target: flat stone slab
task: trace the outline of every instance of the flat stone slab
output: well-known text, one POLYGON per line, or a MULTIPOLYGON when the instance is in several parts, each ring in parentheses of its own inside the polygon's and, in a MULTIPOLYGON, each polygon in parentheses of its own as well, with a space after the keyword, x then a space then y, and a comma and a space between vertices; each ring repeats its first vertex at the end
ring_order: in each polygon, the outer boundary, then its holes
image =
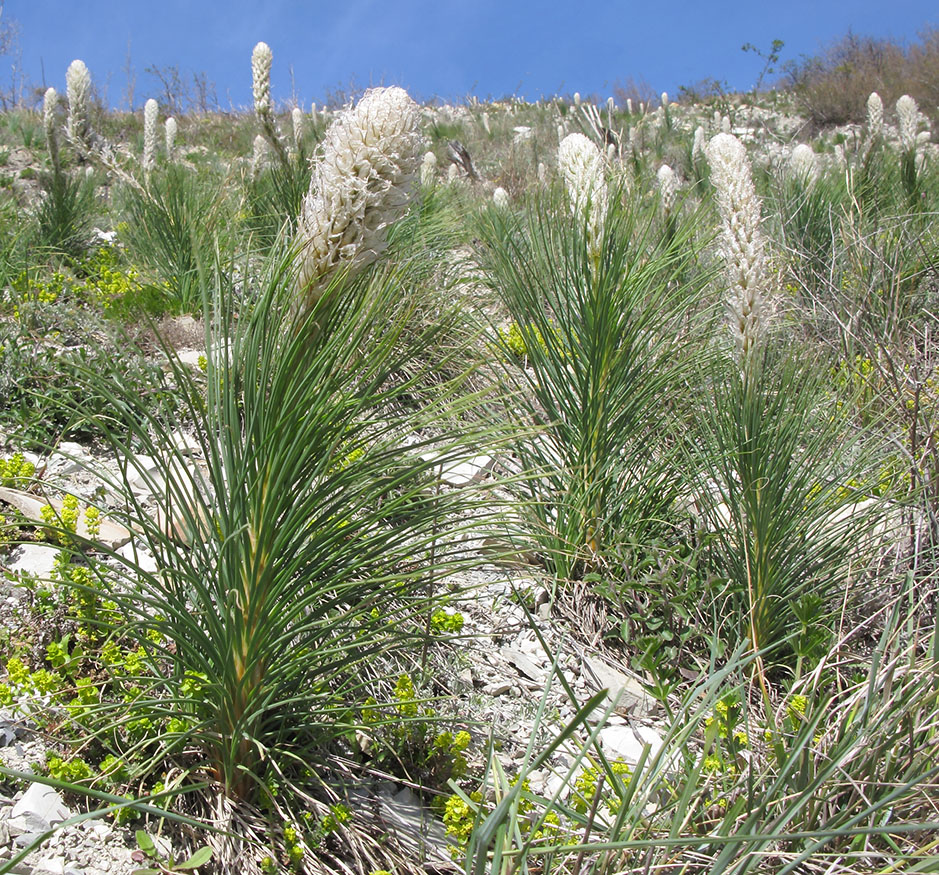
POLYGON ((28 818, 33 817, 41 820, 51 825, 67 820, 72 815, 55 789, 45 784, 35 782, 30 784, 24 794, 14 806, 11 815, 11 820, 15 820, 20 817, 28 818))
MULTIPOLYGON (((29 520, 38 524, 43 524, 41 509, 47 504, 52 506, 60 514, 63 506, 62 500, 58 498, 45 499, 24 491, 0 486, 0 500, 16 508, 29 520)), ((105 518, 99 518, 99 531, 93 540, 110 549, 115 549, 130 540, 131 534, 127 529, 105 518)), ((80 537, 90 540, 84 511, 86 507, 80 507, 76 531, 80 537)))
POLYGON ((503 647, 500 651, 500 655, 511 665, 515 667, 520 673, 531 680, 539 683, 543 683, 547 676, 547 672, 543 666, 539 665, 532 659, 528 656, 520 651, 513 648, 503 647))
POLYGON ((51 575, 58 549, 55 545, 43 543, 26 543, 18 546, 15 551, 13 559, 8 568, 15 573, 24 573, 46 581, 51 575))
POLYGON ((595 680, 595 690, 607 689, 609 697, 615 704, 615 710, 638 716, 648 716, 659 710, 659 705, 648 693, 638 680, 610 666, 600 657, 585 655, 584 661, 588 676, 592 675, 595 680))

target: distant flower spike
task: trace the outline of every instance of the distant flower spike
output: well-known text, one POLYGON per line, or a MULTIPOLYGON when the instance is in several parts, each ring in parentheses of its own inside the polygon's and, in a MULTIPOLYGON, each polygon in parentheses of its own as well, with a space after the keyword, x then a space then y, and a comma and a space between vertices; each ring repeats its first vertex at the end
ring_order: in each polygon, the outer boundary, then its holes
POLYGON ((657 172, 657 180, 663 208, 667 215, 671 213, 674 207, 676 199, 679 185, 677 176, 669 165, 663 164, 657 172))
POLYGON ((295 150, 300 153, 303 141, 304 125, 304 119, 302 111, 299 107, 294 107, 291 114, 293 138, 295 150))
POLYGON ((434 152, 428 151, 424 156, 421 166, 420 172, 421 184, 424 187, 429 187, 433 185, 435 179, 437 166, 437 159, 434 152))
POLYGON ((151 98, 146 101, 144 109, 144 141, 142 163, 145 173, 152 171, 155 165, 155 157, 157 142, 157 128, 159 107, 155 99, 151 98))
POLYGON ((509 196, 505 189, 501 187, 497 187, 493 192, 493 204, 499 209, 507 209, 509 206, 509 196))
POLYGON ((251 177, 256 178, 263 168, 268 150, 267 142, 263 135, 259 134, 254 138, 251 166, 251 177))
POLYGON ((902 151, 910 151, 915 150, 917 143, 917 131, 920 119, 920 115, 917 104, 914 98, 908 95, 903 95, 897 100, 896 109, 898 121, 900 143, 902 151))
POLYGON ((819 175, 819 167, 816 155, 812 147, 806 144, 800 144, 795 147, 789 161, 789 169, 792 177, 798 180, 804 185, 809 187, 815 183, 819 175))
POLYGON ((704 128, 699 126, 694 130, 692 149, 692 160, 696 162, 704 158, 705 145, 706 141, 704 128))
POLYGON ((884 120, 884 109, 882 100, 877 92, 872 92, 869 96, 867 102, 867 127, 868 135, 872 140, 878 138, 882 135, 884 120))
POLYGON ((57 136, 56 131, 56 109, 58 102, 58 95, 54 87, 49 87, 45 93, 43 103, 43 128, 51 161, 56 173, 60 172, 60 167, 57 136))
POLYGON ((174 117, 168 117, 165 121, 164 127, 165 129, 165 145, 168 160, 172 161, 175 150, 175 144, 178 128, 177 122, 174 117))
POLYGON ((67 133, 69 140, 83 147, 88 147, 90 143, 90 120, 91 78, 89 70, 82 60, 76 59, 69 66, 66 72, 67 95, 69 110, 67 125, 67 133))

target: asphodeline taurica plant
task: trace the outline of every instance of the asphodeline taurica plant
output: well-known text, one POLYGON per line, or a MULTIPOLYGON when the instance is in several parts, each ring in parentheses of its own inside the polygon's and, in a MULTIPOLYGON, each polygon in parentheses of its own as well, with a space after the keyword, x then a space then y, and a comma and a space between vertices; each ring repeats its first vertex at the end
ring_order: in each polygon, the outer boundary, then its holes
POLYGON ((254 139, 251 163, 250 168, 252 178, 254 178, 260 173, 264 166, 268 151, 267 142, 262 134, 257 134, 254 139))
POLYGON ((164 128, 165 132, 165 144, 167 157, 168 161, 173 159, 175 147, 175 141, 178 129, 178 125, 174 117, 168 117, 165 122, 164 128))
POLYGON ((298 107, 294 107, 291 113, 292 132, 294 143, 294 149, 298 152, 302 149, 304 126, 304 119, 302 110, 298 107))
POLYGON ((252 51, 252 78, 254 107, 257 116, 262 122, 271 117, 272 110, 271 101, 270 77, 272 64, 272 53, 270 47, 264 42, 258 42, 252 51))
POLYGON ((761 206, 753 184, 745 146, 731 134, 719 133, 711 139, 706 150, 721 220, 720 253, 724 262, 727 291, 726 299, 733 337, 737 347, 741 368, 746 369, 766 328, 768 279, 764 239, 760 230, 761 206))
POLYGON ((663 164, 657 172, 657 180, 663 209, 667 215, 671 213, 674 207, 678 191, 678 179, 673 169, 667 164, 663 164))
POLYGON ((896 108, 901 149, 905 152, 915 150, 917 142, 917 131, 920 115, 915 99, 908 95, 903 95, 897 100, 896 108))
POLYGON ((300 307, 312 307, 337 269, 356 270, 373 263, 387 247, 387 227, 405 213, 417 180, 423 154, 423 140, 419 130, 420 109, 403 88, 391 87, 370 89, 358 103, 342 112, 329 128, 313 167, 310 189, 302 207, 298 230, 299 265, 297 283, 300 307))
POLYGON ((274 150, 281 162, 286 163, 287 159, 286 149, 278 133, 272 104, 270 80, 273 56, 270 48, 266 42, 257 42, 252 53, 252 85, 255 113, 260 124, 263 135, 274 150))

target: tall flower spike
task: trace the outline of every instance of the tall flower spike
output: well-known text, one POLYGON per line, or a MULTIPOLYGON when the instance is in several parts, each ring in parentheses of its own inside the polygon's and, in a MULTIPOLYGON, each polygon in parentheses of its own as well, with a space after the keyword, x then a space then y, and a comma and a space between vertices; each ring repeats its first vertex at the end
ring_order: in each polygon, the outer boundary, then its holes
POLYGON ((592 259, 596 260, 599 256, 602 237, 602 227, 605 221, 608 207, 608 189, 604 173, 603 158, 597 146, 583 134, 573 133, 563 138, 558 151, 558 168, 567 188, 574 214, 580 220, 586 220, 588 250, 592 259))
POLYGON ((705 145, 706 141, 704 127, 698 126, 694 131, 692 147, 692 161, 696 162, 700 160, 704 157, 705 145))
POLYGON ((272 52, 269 45, 262 41, 257 43, 252 52, 252 74, 253 96, 255 112, 259 119, 263 120, 272 115, 271 96, 271 87, 270 80, 272 64, 272 52))
POLYGON ((869 96, 867 102, 867 127, 868 135, 871 140, 878 138, 882 135, 884 119, 884 109, 882 100, 877 92, 872 92, 869 96))
POLYGON ((295 150, 299 153, 303 142, 304 124, 304 120, 302 110, 298 107, 294 107, 291 114, 293 138, 295 150))
POLYGON ((768 273, 761 230, 760 202, 755 191, 745 147, 734 135, 721 133, 712 138, 706 149, 721 220, 720 253, 724 262, 728 287, 727 305, 742 372, 747 371, 755 349, 765 331, 767 312, 768 273))
POLYGON ((144 141, 142 163, 145 173, 152 171, 155 165, 155 157, 157 142, 157 128, 159 107, 155 99, 151 98, 146 101, 144 109, 144 141))
POLYGON ((677 196, 678 188, 678 178, 670 166, 664 163, 657 172, 657 180, 663 208, 666 214, 670 214, 674 207, 677 196))
POLYGON ((175 153, 175 142, 178 130, 178 126, 174 117, 168 117, 165 121, 164 125, 165 133, 165 142, 166 152, 168 160, 172 161, 175 153))
POLYGON ((431 151, 427 151, 423 158, 420 171, 421 187, 429 187, 433 185, 436 176, 437 160, 435 153, 431 151))
POLYGON ((298 230, 300 256, 298 284, 302 305, 311 306, 318 300, 334 271, 343 267, 354 270, 374 262, 387 246, 386 228, 406 211, 423 155, 419 108, 402 88, 391 87, 370 89, 358 104, 343 111, 329 127, 313 167, 310 190, 303 203, 298 230))
POLYGON ((278 133, 272 105, 270 80, 272 63, 272 51, 264 41, 257 43, 252 52, 252 86, 255 112, 261 127, 262 133, 275 152, 282 165, 286 166, 288 158, 286 148, 278 133))
POLYGON ((56 130, 56 109, 58 102, 58 95, 54 87, 50 87, 45 91, 43 102, 43 127, 51 162, 56 173, 60 172, 58 145, 56 130))
POLYGON ((88 146, 90 137, 90 116, 91 78, 89 70, 82 60, 76 59, 71 62, 66 72, 67 97, 69 108, 67 127, 67 135, 72 142, 84 146, 88 146))
POLYGON ((896 108, 901 149, 906 152, 916 149, 917 137, 917 130, 919 122, 919 111, 915 99, 908 95, 903 95, 897 100, 896 108))
POLYGON ((809 187, 814 184, 819 175, 819 168, 816 155, 812 147, 806 144, 800 144, 795 147, 789 161, 789 170, 792 177, 800 181, 804 186, 809 187))

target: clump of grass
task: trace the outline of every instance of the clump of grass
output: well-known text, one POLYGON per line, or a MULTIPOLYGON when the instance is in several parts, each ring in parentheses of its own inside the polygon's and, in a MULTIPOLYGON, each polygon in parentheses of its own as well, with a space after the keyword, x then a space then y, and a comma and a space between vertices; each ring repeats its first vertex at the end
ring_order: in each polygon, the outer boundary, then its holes
MULTIPOLYGON (((136 698, 111 706, 116 727, 146 718, 162 730, 158 741, 130 742, 125 754, 144 755, 143 773, 177 763, 188 774, 206 780, 232 810, 225 827, 264 838, 267 830, 242 826, 266 811, 296 820, 302 797, 315 813, 331 798, 326 776, 337 741, 356 729, 355 703, 364 701, 385 653, 415 648, 425 635, 429 581, 457 565, 458 512, 470 498, 466 493, 441 494, 433 482, 439 466, 472 451, 474 430, 449 431, 445 423, 473 407, 474 398, 459 398, 462 377, 437 386, 434 400, 410 414, 401 405, 422 375, 401 379, 410 358, 435 344, 440 330, 433 325, 400 343, 408 312, 395 308, 407 281, 391 270, 355 284, 337 282, 328 289, 313 332, 291 317, 290 261, 282 258, 267 272, 255 306, 232 322, 231 296, 216 298, 206 315, 209 326, 205 408, 188 410, 205 462, 200 474, 184 467, 172 440, 173 425, 153 418, 118 384, 86 375, 90 390, 111 400, 116 419, 98 418, 114 453, 121 459, 141 449, 161 464, 161 485, 154 484, 161 510, 156 520, 124 489, 130 507, 125 523, 140 530, 159 563, 155 574, 127 562, 112 598, 126 623, 118 632, 143 648, 136 698), (402 439, 432 427, 433 436, 410 444, 402 439), (171 536, 163 520, 175 520, 171 536)), ((195 378, 171 358, 175 380, 186 387, 195 378)))
MULTIPOLYGON (((778 691, 773 701, 752 694, 751 678, 756 656, 737 650, 722 667, 712 662, 697 683, 675 702, 659 745, 646 745, 635 763, 624 765, 608 758, 598 743, 604 716, 594 713, 599 700, 586 702, 574 718, 544 749, 529 747, 518 775, 509 781, 494 753, 481 788, 470 793, 460 788, 449 810, 454 839, 463 839, 467 872, 514 872, 537 866, 547 871, 601 873, 679 867, 686 872, 727 872, 802 872, 806 867, 825 866, 852 873, 868 872, 873 858, 878 866, 930 870, 939 824, 931 801, 939 786, 939 768, 931 755, 939 712, 936 682, 937 650, 927 653, 902 630, 924 607, 906 594, 884 610, 883 631, 868 659, 845 660, 850 640, 864 631, 854 628, 827 650, 817 670, 788 692, 778 691), (551 797, 532 793, 528 779, 560 745, 565 745, 569 766, 559 772, 551 797), (850 678, 850 664, 859 670, 850 678)), ((573 690, 563 675, 557 678, 573 699, 573 690)), ((545 712, 538 710, 534 738, 545 712)))
POLYGON ((82 174, 69 174, 57 169, 51 173, 40 174, 39 180, 44 196, 39 203, 35 215, 33 245, 52 253, 56 253, 77 259, 85 253, 90 245, 91 231, 97 205, 95 195, 97 184, 95 177, 82 174))
POLYGON ((200 272, 213 270, 218 263, 216 246, 225 251, 227 224, 226 202, 223 183, 209 174, 197 174, 179 163, 152 170, 146 185, 127 183, 121 192, 123 219, 121 233, 133 261, 148 272, 151 286, 156 292, 157 308, 173 313, 193 313, 201 307, 200 272))
POLYGON ((872 463, 860 452, 859 437, 845 407, 838 408, 824 364, 808 358, 805 349, 774 353, 764 352, 743 375, 728 363, 708 380, 712 395, 699 414, 688 464, 699 467, 703 481, 698 500, 716 537, 711 549, 717 572, 729 582, 722 600, 723 635, 732 645, 746 639, 754 651, 772 650, 772 662, 800 671, 804 658, 811 665, 832 632, 831 617, 841 606, 837 596, 850 576, 862 571, 870 532, 884 505, 859 485, 873 480, 872 463), (807 634, 794 656, 784 645, 800 630, 807 634))
POLYGON ((521 221, 505 210, 490 209, 481 218, 479 235, 486 245, 481 257, 488 281, 510 313, 527 354, 528 367, 517 378, 514 405, 534 432, 514 447, 524 470, 532 475, 518 487, 523 503, 523 527, 545 565, 560 583, 604 567, 624 537, 653 539, 670 527, 671 505, 680 487, 670 463, 666 412, 680 371, 687 363, 681 352, 689 334, 680 326, 695 295, 695 278, 688 273, 685 284, 677 284, 695 250, 685 225, 667 242, 654 233, 656 214, 624 206, 618 192, 609 197, 609 212, 599 223, 551 200, 534 206, 521 221))

